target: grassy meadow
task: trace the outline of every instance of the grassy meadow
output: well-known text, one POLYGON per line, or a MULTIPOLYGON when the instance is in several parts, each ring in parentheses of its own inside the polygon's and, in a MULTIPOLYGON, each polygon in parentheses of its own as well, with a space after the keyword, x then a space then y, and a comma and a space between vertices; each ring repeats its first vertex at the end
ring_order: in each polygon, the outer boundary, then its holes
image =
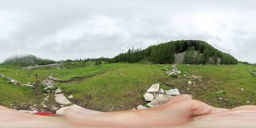
MULTIPOLYGON (((74 97, 71 101, 76 104, 80 105, 87 108, 104 111, 110 111, 131 109, 144 102, 143 95, 147 89, 153 84, 160 81, 162 88, 166 89, 177 88, 184 94, 192 94, 194 98, 215 106, 229 108, 241 105, 256 104, 256 77, 249 72, 251 70, 256 70, 256 66, 242 64, 234 65, 177 65, 178 69, 182 71, 182 74, 175 78, 167 76, 166 73, 167 69, 171 70, 171 64, 143 64, 137 63, 133 64, 123 63, 117 63, 96 65, 92 63, 84 64, 70 62, 70 63, 65 64, 60 68, 45 68, 33 70, 25 70, 20 67, 12 66, 0 65, 0 73, 15 79, 23 83, 31 83, 35 82, 35 74, 39 74, 40 79, 42 80, 46 78, 51 74, 55 77, 64 80, 69 80, 76 77, 81 77, 81 79, 69 82, 57 83, 58 88, 59 87, 68 95, 72 94, 74 97), (201 77, 200 79, 196 79, 191 76, 201 77), (193 84, 188 84, 188 81, 192 81, 193 84)), ((2 105, 10 107, 40 104, 44 96, 35 95, 32 88, 26 87, 20 87, 6 83, 8 82, 0 78, 0 105, 2 105)))

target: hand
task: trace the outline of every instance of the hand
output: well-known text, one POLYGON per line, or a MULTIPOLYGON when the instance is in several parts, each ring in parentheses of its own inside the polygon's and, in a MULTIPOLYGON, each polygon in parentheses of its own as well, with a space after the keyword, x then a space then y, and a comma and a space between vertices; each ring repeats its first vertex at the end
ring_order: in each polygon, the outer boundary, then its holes
POLYGON ((160 106, 145 110, 137 110, 131 111, 113 112, 105 113, 97 112, 86 109, 81 108, 69 109, 65 110, 64 115, 66 118, 72 122, 74 126, 84 126, 82 125, 99 126, 122 127, 131 127, 135 128, 136 127, 141 128, 146 127, 144 128, 154 127, 158 128, 159 127, 166 127, 170 128, 183 127, 187 126, 195 117, 212 114, 222 112, 228 110, 215 108, 208 105, 199 101, 193 100, 191 96, 187 95, 181 95, 183 96, 178 96, 173 99, 168 103, 160 106))
POLYGON ((194 121, 190 124, 191 128, 256 128, 256 106, 244 106, 236 108, 229 110, 225 112, 212 114, 194 118, 194 121))
POLYGON ((50 117, 33 116, 33 115, 22 113, 2 107, 0 107, 0 127, 3 128, 60 128, 103 128, 127 128, 137 128, 182 128, 219 128, 223 127, 228 128, 255 128, 254 118, 256 115, 256 107, 250 106, 246 106, 238 108, 231 110, 221 109, 215 108, 196 100, 192 100, 191 96, 185 95, 176 97, 168 103, 164 105, 157 107, 145 110, 140 110, 117 112, 109 112, 107 113, 94 111, 82 108, 69 108, 64 111, 63 116, 54 118, 50 117), (234 121, 238 122, 240 123, 234 123, 234 121))

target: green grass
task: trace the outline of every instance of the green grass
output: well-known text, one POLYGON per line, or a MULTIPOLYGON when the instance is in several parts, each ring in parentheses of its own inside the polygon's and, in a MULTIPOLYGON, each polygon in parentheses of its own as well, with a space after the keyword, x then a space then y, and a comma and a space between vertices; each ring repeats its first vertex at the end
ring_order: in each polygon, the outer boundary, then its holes
MULTIPOLYGON (((0 66, 0 72, 6 75, 25 83, 34 81, 34 76, 37 72, 42 80, 52 73, 57 77, 64 80, 68 80, 76 77, 91 76, 81 80, 65 83, 58 83, 58 86, 63 89, 66 95, 74 95, 72 102, 87 108, 104 111, 132 109, 138 105, 144 103, 143 96, 146 90, 153 84, 157 82, 161 82, 161 87, 165 89, 178 88, 184 94, 192 94, 194 98, 215 106, 229 108, 237 106, 251 104, 256 106, 256 77, 252 75, 249 71, 256 71, 256 66, 242 64, 234 65, 178 65, 178 68, 188 75, 185 77, 183 73, 177 78, 168 77, 165 73, 165 69, 171 70, 171 65, 143 64, 113 63, 115 64, 104 64, 96 66, 92 64, 78 66, 70 64, 60 69, 54 68, 48 68, 33 70, 23 70, 22 68, 13 66, 0 66), (195 75, 203 77, 201 81, 192 79, 190 75, 195 75), (189 80, 193 81, 194 85, 188 85, 189 80), (222 102, 219 98, 225 99, 222 102), (240 90, 244 87, 244 91, 240 90)), ((4 80, 0 80, 0 105, 10 106, 10 104, 22 105, 23 104, 37 104, 38 101, 32 89, 24 87, 17 87, 9 84, 4 80)))
MULTIPOLYGON (((119 64, 120 68, 101 74, 89 79, 85 79, 84 81, 75 82, 68 84, 59 84, 60 87, 65 90, 67 94, 74 94, 74 102, 88 108, 105 111, 118 110, 129 109, 144 102, 142 96, 146 89, 151 86, 152 83, 158 82, 158 79, 165 77, 165 74, 159 69, 159 65, 132 64, 119 64)), ((111 64, 111 66, 116 66, 116 64, 111 64)))
POLYGON ((5 80, 1 79, 0 80, 0 105, 3 105, 9 107, 14 107, 14 106, 18 107, 22 107, 24 105, 28 105, 28 104, 32 105, 36 103, 40 103, 41 97, 36 96, 31 88, 15 86, 8 83, 5 80))

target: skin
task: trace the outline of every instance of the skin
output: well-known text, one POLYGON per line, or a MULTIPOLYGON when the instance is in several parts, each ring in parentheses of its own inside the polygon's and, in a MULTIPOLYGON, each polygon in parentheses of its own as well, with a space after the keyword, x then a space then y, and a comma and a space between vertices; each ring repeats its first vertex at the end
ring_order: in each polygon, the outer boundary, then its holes
POLYGON ((66 109, 62 116, 53 117, 49 117, 37 116, 23 113, 13 110, 2 107, 0 107, 0 128, 68 128, 256 128, 256 106, 245 106, 237 108, 230 110, 225 109, 215 108, 204 103, 196 100, 192 100, 191 96, 187 95, 182 95, 175 98, 166 104, 160 106, 145 110, 138 110, 115 112, 102 112, 94 111, 82 108, 66 109))

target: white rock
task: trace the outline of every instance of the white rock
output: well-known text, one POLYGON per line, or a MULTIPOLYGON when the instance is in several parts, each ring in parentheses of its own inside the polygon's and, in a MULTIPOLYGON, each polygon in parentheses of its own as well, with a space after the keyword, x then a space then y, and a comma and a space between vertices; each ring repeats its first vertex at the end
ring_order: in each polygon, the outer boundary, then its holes
POLYGON ((73 95, 68 96, 69 99, 72 99, 73 97, 73 95))
POLYGON ((175 96, 180 95, 180 93, 178 89, 169 89, 171 90, 167 90, 166 93, 168 95, 175 96))
POLYGON ((144 93, 144 97, 145 101, 152 101, 154 99, 154 95, 150 93, 146 93, 145 95, 144 93))
POLYGON ((58 104, 65 105, 71 104, 71 102, 63 95, 65 94, 55 94, 55 100, 58 104))
POLYGON ((244 88, 239 89, 243 92, 244 90, 244 88))
POLYGON ((58 87, 55 91, 55 95, 56 94, 62 93, 62 90, 59 88, 58 87))
POLYGON ((160 96, 155 99, 148 104, 153 107, 161 105, 166 103, 170 101, 173 97, 174 96, 165 95, 161 96, 160 96))
POLYGON ((137 110, 143 110, 148 108, 142 105, 138 105, 137 108, 137 110))
POLYGON ((188 81, 188 84, 191 85, 192 83, 192 81, 188 81))
POLYGON ((160 88, 160 84, 158 83, 154 84, 146 91, 149 92, 158 92, 160 88))

